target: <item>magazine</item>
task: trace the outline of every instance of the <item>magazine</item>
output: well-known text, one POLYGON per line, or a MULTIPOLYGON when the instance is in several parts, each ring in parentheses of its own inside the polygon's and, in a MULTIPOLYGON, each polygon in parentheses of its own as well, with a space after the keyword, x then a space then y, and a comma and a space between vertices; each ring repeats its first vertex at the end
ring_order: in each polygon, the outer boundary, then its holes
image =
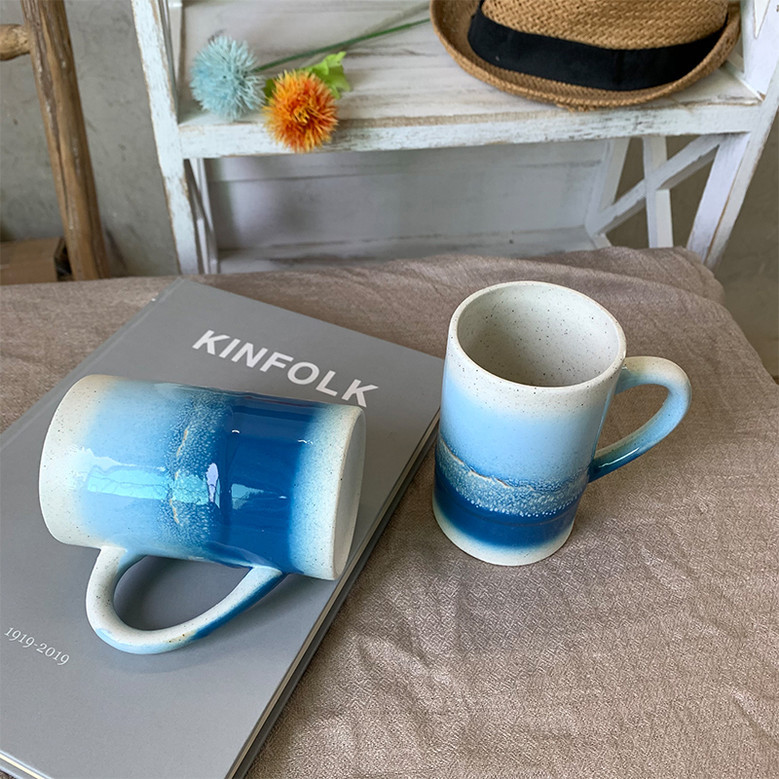
MULTIPOLYGON (((91 779, 167 777, 236 777, 244 774, 354 581, 432 439, 438 413, 442 371, 441 359, 305 316, 179 278, 1 435, 0 449, 0 767, 14 776, 91 779), (93 633, 85 614, 85 588, 98 550, 61 544, 47 532, 39 507, 37 485, 42 443, 52 415, 62 396, 78 378, 94 373, 360 405, 365 410, 367 427, 366 462, 356 531, 346 570, 336 582, 289 575, 256 605, 206 637, 183 648, 162 655, 130 655, 111 648, 93 633)), ((116 593, 116 608, 128 623, 148 630, 183 621, 213 605, 234 587, 246 570, 209 563, 146 558, 123 576, 116 593)))

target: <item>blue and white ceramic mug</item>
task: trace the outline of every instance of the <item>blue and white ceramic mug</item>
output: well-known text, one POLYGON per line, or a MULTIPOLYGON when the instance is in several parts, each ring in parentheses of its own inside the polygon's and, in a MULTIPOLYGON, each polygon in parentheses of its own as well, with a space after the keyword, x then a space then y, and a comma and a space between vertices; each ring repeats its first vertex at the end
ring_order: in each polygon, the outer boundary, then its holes
POLYGON ((618 321, 595 301, 576 291, 548 283, 521 281, 497 285, 478 291, 461 303, 451 319, 445 361, 433 504, 436 518, 444 533, 462 550, 486 562, 503 565, 523 565, 541 560, 562 547, 571 532, 578 503, 587 484, 641 455, 671 432, 685 414, 692 394, 687 376, 676 364, 658 357, 626 357, 626 340, 618 321), (616 443, 596 451, 597 441, 613 395, 640 384, 659 384, 669 390, 661 408, 646 424, 616 443))
POLYGON ((287 573, 335 580, 344 569, 353 537, 362 478, 365 446, 364 412, 356 407, 90 374, 73 385, 57 408, 44 441, 39 480, 40 505, 48 530, 61 542, 101 549, 86 590, 87 619, 99 636, 113 647, 132 653, 156 653, 174 649, 206 634, 261 598, 287 573), (140 630, 124 623, 113 608, 113 594, 121 576, 145 555, 216 562, 250 569, 232 592, 205 613, 183 623, 159 630, 140 630))

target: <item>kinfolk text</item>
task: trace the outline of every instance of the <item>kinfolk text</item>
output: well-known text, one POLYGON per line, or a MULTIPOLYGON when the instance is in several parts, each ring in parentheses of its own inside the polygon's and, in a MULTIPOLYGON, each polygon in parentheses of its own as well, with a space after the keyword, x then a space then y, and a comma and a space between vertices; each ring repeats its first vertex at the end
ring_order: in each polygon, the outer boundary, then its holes
POLYGON ((207 330, 193 345, 193 349, 200 350, 223 359, 242 364, 265 373, 275 370, 283 370, 291 383, 299 385, 315 385, 316 391, 328 396, 355 403, 366 408, 366 393, 377 390, 377 385, 363 383, 360 379, 342 381, 333 370, 326 370, 311 362, 305 361, 298 361, 292 356, 263 347, 258 347, 253 343, 225 334, 218 334, 213 330, 207 330))

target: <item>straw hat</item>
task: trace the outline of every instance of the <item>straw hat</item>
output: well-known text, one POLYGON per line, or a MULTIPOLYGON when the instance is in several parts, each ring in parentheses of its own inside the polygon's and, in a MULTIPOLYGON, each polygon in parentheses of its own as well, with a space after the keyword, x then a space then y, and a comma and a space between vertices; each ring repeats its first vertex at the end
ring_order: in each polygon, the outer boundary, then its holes
POLYGON ((720 66, 736 42, 739 31, 738 3, 729 5, 727 0, 431 0, 431 16, 436 33, 457 63, 470 74, 498 88, 514 94, 576 108, 624 106, 640 103, 683 89, 720 66))

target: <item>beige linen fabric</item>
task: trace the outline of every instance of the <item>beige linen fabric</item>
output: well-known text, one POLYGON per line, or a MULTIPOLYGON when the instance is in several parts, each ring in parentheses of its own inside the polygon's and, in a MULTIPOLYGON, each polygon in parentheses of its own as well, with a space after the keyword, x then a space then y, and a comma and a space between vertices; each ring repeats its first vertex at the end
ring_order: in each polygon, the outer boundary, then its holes
MULTIPOLYGON (((525 568, 498 568, 471 558, 448 542, 435 523, 430 505, 433 459, 428 456, 248 774, 253 779, 587 777, 626 779, 633 777, 774 777, 779 769, 779 684, 777 450, 779 391, 722 304, 721 289, 708 271, 683 250, 607 250, 527 260, 451 257, 309 271, 203 277, 198 280, 443 356, 448 318, 465 295, 483 286, 513 279, 539 279, 567 285, 594 297, 623 323, 630 355, 661 355, 681 364, 694 385, 691 411, 678 429, 649 454, 590 485, 584 496, 570 541, 550 559, 525 568)), ((168 283, 170 279, 127 279, 2 289, 2 427, 10 423, 168 283)), ((637 427, 660 402, 660 390, 640 388, 618 396, 608 417, 603 441, 613 440, 637 427)))

